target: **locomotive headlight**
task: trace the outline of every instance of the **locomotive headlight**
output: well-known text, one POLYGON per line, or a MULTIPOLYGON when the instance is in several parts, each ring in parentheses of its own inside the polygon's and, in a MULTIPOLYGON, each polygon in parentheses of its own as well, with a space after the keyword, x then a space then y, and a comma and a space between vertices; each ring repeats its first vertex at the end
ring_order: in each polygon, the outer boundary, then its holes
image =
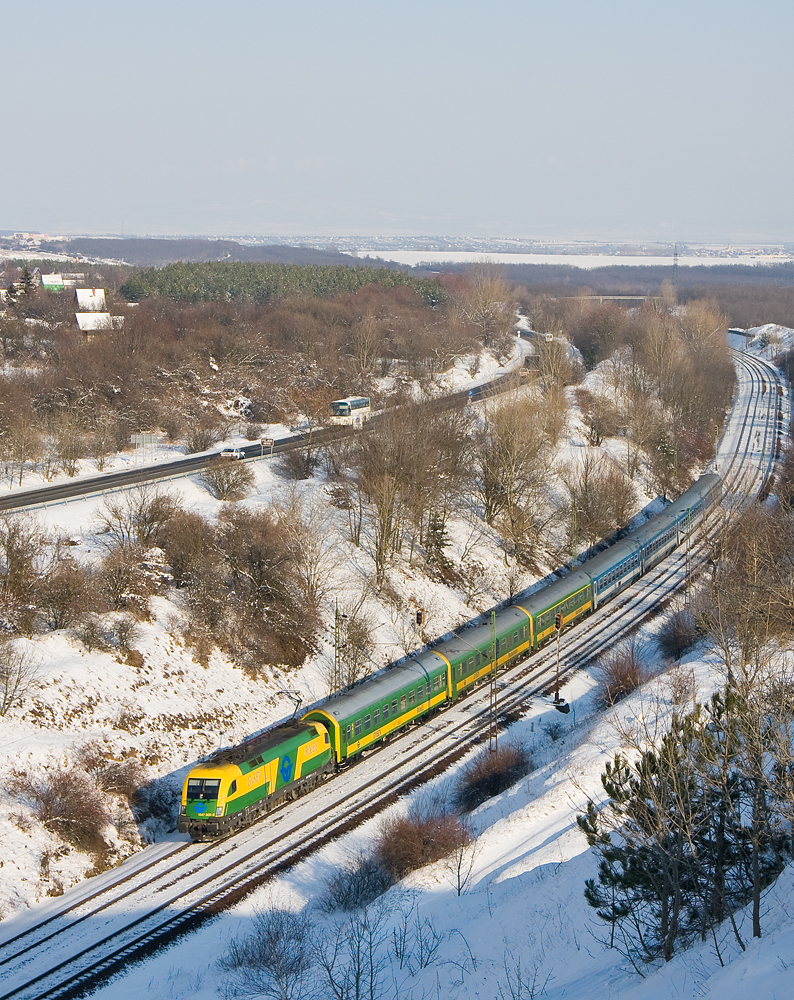
POLYGON ((219 806, 216 807, 216 816, 221 816, 223 812, 223 807, 219 805, 219 806))

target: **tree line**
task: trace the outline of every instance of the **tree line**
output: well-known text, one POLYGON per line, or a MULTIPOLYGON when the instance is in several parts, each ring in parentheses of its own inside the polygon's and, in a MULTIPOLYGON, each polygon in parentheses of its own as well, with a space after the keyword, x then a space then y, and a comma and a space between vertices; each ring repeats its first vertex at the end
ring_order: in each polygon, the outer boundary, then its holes
POLYGON ((323 297, 342 292, 352 292, 367 285, 376 285, 388 288, 407 287, 414 289, 429 306, 444 302, 445 292, 437 279, 418 278, 404 271, 364 266, 350 267, 343 265, 308 265, 269 263, 223 262, 181 262, 137 271, 121 286, 121 293, 131 301, 139 301, 145 298, 156 297, 191 303, 217 301, 265 302, 273 299, 306 295, 323 297))

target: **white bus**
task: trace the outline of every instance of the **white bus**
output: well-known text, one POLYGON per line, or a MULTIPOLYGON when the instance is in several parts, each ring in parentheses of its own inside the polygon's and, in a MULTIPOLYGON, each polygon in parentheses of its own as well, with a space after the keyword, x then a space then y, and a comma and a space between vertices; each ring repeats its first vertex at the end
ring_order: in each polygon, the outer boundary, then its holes
POLYGON ((330 403, 332 415, 329 422, 336 425, 361 426, 371 415, 370 399, 366 397, 347 397, 330 403))

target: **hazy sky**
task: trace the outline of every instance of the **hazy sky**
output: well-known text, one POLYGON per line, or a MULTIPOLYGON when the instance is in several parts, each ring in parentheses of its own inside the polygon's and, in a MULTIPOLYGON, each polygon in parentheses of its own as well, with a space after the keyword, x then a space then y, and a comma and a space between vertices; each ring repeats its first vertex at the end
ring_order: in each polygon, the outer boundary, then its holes
POLYGON ((6 93, 1 142, 0 229, 93 233, 186 234, 409 234, 684 240, 794 240, 794 2, 790 0, 541 0, 285 0, 53 2, 9 2, 0 18, 0 69, 6 93))

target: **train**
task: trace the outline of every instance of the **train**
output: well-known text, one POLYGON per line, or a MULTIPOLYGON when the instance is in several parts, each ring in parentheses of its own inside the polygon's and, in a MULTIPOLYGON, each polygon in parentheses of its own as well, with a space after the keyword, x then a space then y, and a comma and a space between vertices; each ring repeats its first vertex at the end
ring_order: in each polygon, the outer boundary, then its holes
POLYGON ((665 510, 557 580, 497 612, 492 623, 472 626, 308 710, 302 717, 276 727, 236 747, 219 750, 189 772, 184 783, 177 827, 195 840, 223 837, 259 818, 286 801, 310 791, 344 765, 398 731, 462 697, 491 673, 532 654, 557 634, 557 628, 574 623, 612 599, 666 557, 691 534, 723 496, 722 480, 716 473, 705 474, 665 510))

